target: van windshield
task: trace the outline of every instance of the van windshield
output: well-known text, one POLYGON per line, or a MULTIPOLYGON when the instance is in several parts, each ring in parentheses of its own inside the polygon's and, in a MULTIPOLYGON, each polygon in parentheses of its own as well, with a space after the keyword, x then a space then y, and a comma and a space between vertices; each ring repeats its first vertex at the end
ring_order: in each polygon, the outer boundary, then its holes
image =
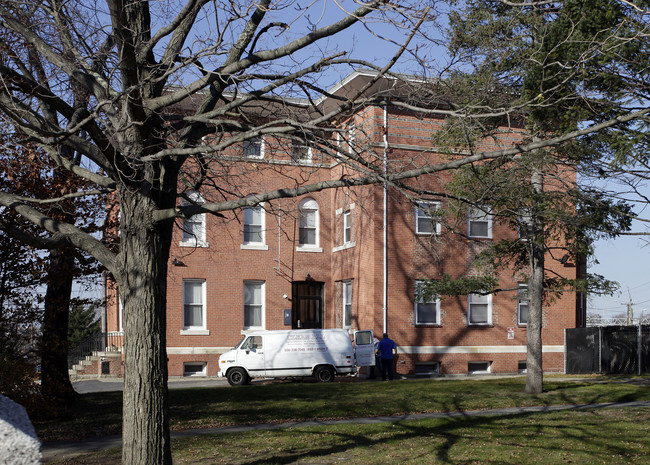
POLYGON ((235 349, 239 348, 246 338, 248 336, 244 336, 234 347, 233 349, 235 349))

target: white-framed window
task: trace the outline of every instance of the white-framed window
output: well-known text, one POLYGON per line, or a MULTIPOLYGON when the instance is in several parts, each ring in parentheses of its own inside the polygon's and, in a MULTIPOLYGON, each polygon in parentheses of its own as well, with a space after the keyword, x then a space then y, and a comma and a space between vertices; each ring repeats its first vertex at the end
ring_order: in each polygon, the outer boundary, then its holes
POLYGON ((486 374, 491 372, 491 361, 469 361, 468 364, 468 374, 486 374))
POLYGON ((262 205, 258 205, 251 207, 247 207, 243 209, 243 241, 242 248, 256 248, 263 247, 266 249, 269 247, 265 247, 265 211, 262 205))
POLYGON ((305 251, 322 251, 319 247, 319 210, 318 203, 313 199, 309 198, 301 201, 299 207, 298 250, 305 251))
POLYGON ((350 328, 352 324, 352 303, 353 293, 352 280, 343 280, 342 283, 342 308, 343 320, 342 322, 343 328, 350 328))
POLYGON ((440 325, 440 308, 441 310, 440 300, 438 297, 434 298, 434 297, 425 298, 423 288, 426 281, 416 280, 415 283, 415 325, 440 325))
POLYGON ((353 239, 353 212, 355 208, 355 204, 350 204, 346 209, 342 208, 336 210, 336 227, 337 231, 336 236, 336 241, 337 245, 331 250, 336 252, 357 246, 353 239))
POLYGON ((468 322, 472 325, 490 325, 492 322, 492 295, 490 294, 485 295, 477 294, 468 294, 468 322))
POLYGON ((312 147, 308 144, 304 142, 293 141, 291 149, 291 158, 293 162, 311 162, 313 159, 313 152, 312 147))
POLYGON ((358 141, 357 138, 358 134, 357 133, 357 129, 355 125, 350 125, 347 130, 346 133, 347 140, 348 144, 348 150, 353 153, 357 151, 357 145, 358 141))
POLYGON ((265 281, 252 281, 244 281, 243 298, 244 296, 244 329, 263 329, 265 324, 265 314, 264 310, 265 292, 265 281))
POLYGON ((242 153, 245 158, 258 159, 264 158, 264 139, 261 137, 253 137, 253 138, 246 140, 242 143, 242 153))
POLYGON ((206 369, 207 365, 206 362, 184 362, 183 367, 183 376, 206 376, 206 369))
POLYGON ((343 213, 343 243, 346 244, 352 242, 352 211, 348 210, 343 213))
MULTIPOLYGON (((206 213, 201 213, 182 220, 182 240, 179 246, 207 247, 206 238, 206 213)), ((202 204, 204 201, 203 197, 197 192, 192 191, 187 194, 189 201, 187 199, 183 199, 182 204, 185 206, 193 204, 202 204)))
POLYGON ((528 289, 527 284, 519 283, 517 291, 517 321, 519 325, 527 325, 529 304, 528 289))
POLYGON ((469 237, 486 238, 492 238, 492 217, 488 208, 484 206, 480 208, 476 207, 471 207, 469 210, 468 233, 469 237))
POLYGON ((206 301, 205 280, 197 279, 185 279, 183 282, 183 329, 182 333, 186 334, 200 332, 202 335, 206 329, 206 301))
POLYGON ((122 332, 124 331, 124 309, 122 300, 121 296, 118 290, 118 323, 119 331, 122 332))
POLYGON ((440 202, 422 201, 416 204, 415 209, 415 230, 416 234, 426 235, 437 234, 441 234, 441 224, 436 219, 436 212, 440 207, 440 202))

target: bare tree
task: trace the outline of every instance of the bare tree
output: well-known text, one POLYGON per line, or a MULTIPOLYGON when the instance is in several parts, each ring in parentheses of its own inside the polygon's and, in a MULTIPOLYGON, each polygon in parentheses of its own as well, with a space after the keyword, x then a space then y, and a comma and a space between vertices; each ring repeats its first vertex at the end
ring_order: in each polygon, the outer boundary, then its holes
MULTIPOLYGON (((0 1, 0 39, 2 43, 0 111, 17 133, 41 147, 61 169, 85 180, 91 187, 50 193, 40 198, 23 196, 9 190, 0 192, 0 203, 48 233, 33 239, 48 248, 74 247, 85 251, 104 265, 117 282, 124 305, 125 349, 123 463, 170 463, 165 327, 167 266, 174 222, 198 213, 218 213, 285 197, 294 197, 319 190, 399 180, 449 170, 467 164, 553 145, 642 116, 646 110, 616 116, 593 127, 577 129, 543 141, 465 154, 432 163, 387 170, 374 153, 356 149, 352 143, 339 149, 335 141, 346 134, 341 125, 353 112, 365 106, 390 104, 425 113, 462 117, 466 110, 450 105, 440 105, 440 95, 428 83, 417 90, 405 84, 398 93, 378 85, 383 78, 398 84, 398 76, 387 74, 402 55, 423 67, 427 57, 418 57, 414 40, 435 37, 435 14, 419 4, 376 0, 342 3, 331 21, 326 23, 314 5, 303 7, 297 2, 238 2, 195 0, 180 3, 108 0, 104 6, 98 2, 0 1), (260 192, 231 181, 247 176, 244 168, 220 175, 231 163, 228 150, 261 136, 309 142, 331 158, 354 169, 353 175, 322 181, 307 174, 287 179, 287 185, 260 192), (77 196, 92 196, 120 203, 119 246, 117 250, 65 220, 50 214, 49 206, 77 196), (378 66, 346 54, 344 50, 330 49, 329 41, 352 27, 363 27, 391 45, 394 55, 378 66), (332 77, 359 66, 374 70, 364 87, 345 95, 325 90, 332 77), (208 187, 217 194, 198 203, 191 193, 208 187), (402 33, 401 42, 389 38, 402 33)), ((513 109, 498 109, 498 115, 507 116, 513 109)))

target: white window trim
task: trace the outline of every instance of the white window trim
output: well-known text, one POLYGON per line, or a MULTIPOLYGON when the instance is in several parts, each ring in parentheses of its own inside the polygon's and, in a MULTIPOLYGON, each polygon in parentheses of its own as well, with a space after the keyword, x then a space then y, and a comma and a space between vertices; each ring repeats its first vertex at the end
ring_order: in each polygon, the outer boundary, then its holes
MULTIPOLYGON (((206 226, 207 217, 205 213, 200 213, 189 218, 197 218, 196 221, 200 223, 200 232, 199 237, 193 236, 184 237, 186 233, 184 227, 185 218, 183 219, 181 227, 181 240, 179 243, 179 247, 195 247, 206 248, 210 246, 206 239, 207 231, 207 224, 206 226)), ((199 204, 204 202, 204 200, 200 193, 191 190, 188 194, 192 201, 199 204)), ((181 203, 185 206, 191 204, 184 199, 181 203)))
POLYGON ((358 141, 357 140, 358 135, 357 132, 357 128, 355 124, 351 124, 346 130, 346 134, 348 149, 349 153, 355 153, 357 150, 357 145, 358 141))
POLYGON ((336 153, 337 157, 340 157, 341 156, 341 152, 342 138, 340 132, 336 132, 336 145, 337 149, 336 153))
POLYGON ((265 301, 266 282, 262 280, 243 280, 243 295, 242 318, 242 325, 243 331, 247 331, 265 329, 265 314, 266 310, 265 301), (247 284, 261 284, 261 326, 247 326, 243 324, 245 320, 245 290, 247 284))
POLYGON ((183 321, 183 327, 180 332, 181 335, 209 335, 210 331, 207 328, 206 295, 207 297, 206 288, 206 281, 203 279, 183 279, 182 283, 183 301, 182 299, 183 311, 182 317, 183 321), (186 326, 185 321, 185 307, 186 303, 185 292, 185 282, 197 282, 202 284, 201 288, 202 294, 202 326, 186 326))
POLYGON ((441 223, 425 213, 423 206, 429 207, 426 210, 432 210, 433 208, 438 209, 440 208, 440 202, 434 201, 418 201, 415 207, 415 233, 419 235, 433 235, 431 234, 440 235, 441 233, 441 223), (418 219, 424 217, 418 213, 422 212, 426 218, 431 220, 435 226, 435 231, 432 233, 428 231, 419 231, 419 223, 418 219))
POLYGON ((118 289, 118 318, 119 332, 123 332, 124 330, 123 324, 124 318, 124 310, 123 303, 118 289))
POLYGON ((468 211, 468 228, 467 232, 469 237, 480 238, 492 238, 492 216, 490 212, 489 214, 490 209, 486 206, 481 207, 483 208, 470 207, 468 211), (475 221, 480 222, 487 221, 487 235, 483 236, 473 235, 471 233, 471 223, 475 221))
POLYGON ((354 242, 351 242, 338 246, 332 248, 332 252, 339 252, 339 251, 348 249, 356 247, 356 242, 352 241, 354 242))
POLYGON ((441 304, 440 297, 436 298, 435 302, 422 302, 418 296, 419 290, 423 283, 423 280, 416 280, 414 287, 415 291, 414 302, 414 312, 415 324, 418 326, 441 326, 441 304), (418 322, 418 305, 421 303, 435 303, 436 307, 436 323, 424 322, 418 322))
MULTIPOLYGON (((265 241, 266 241, 266 212, 263 204, 261 203, 253 207, 245 207, 242 211, 242 220, 244 220, 245 216, 245 209, 248 208, 253 209, 258 207, 261 211, 261 232, 262 240, 259 242, 244 242, 242 237, 242 243, 239 247, 243 250, 268 250, 268 246, 265 241)), ((244 221, 242 221, 242 233, 243 235, 243 229, 245 225, 244 221)))
POLYGON ((342 231, 343 235, 342 240, 342 244, 348 244, 352 242, 352 210, 348 210, 343 213, 343 229, 342 231), (349 238, 346 238, 346 232, 348 236, 349 234, 349 238))
MULTIPOLYGON (((347 249, 351 248, 356 247, 356 241, 351 240, 345 243, 345 215, 348 214, 350 215, 350 219, 352 220, 351 216, 356 204, 352 203, 347 209, 340 208, 335 211, 336 216, 344 215, 342 219, 337 219, 337 222, 341 221, 343 225, 343 229, 341 238, 342 244, 332 248, 332 252, 336 252, 347 249)), ((350 228, 350 237, 352 240, 352 230, 350 228)), ((349 226, 352 228, 352 224, 349 226)))
MULTIPOLYGON (((530 308, 529 303, 529 299, 520 299, 521 292, 523 289, 527 293, 528 289, 528 285, 526 284, 519 283, 517 290, 517 324, 520 326, 527 326, 527 322, 521 322, 521 315, 520 308, 522 301, 525 301, 528 308, 530 308)), ((527 319, 528 317, 528 311, 527 313, 527 319)))
MULTIPOLYGON (((298 244, 295 251, 304 252, 314 252, 318 253, 324 251, 320 246, 320 208, 317 202, 312 198, 302 199, 299 205, 298 212, 299 217, 298 220, 300 222, 300 216, 303 210, 315 211, 315 244, 298 244)), ((300 239, 300 224, 298 226, 298 242, 300 239)))
POLYGON ((322 247, 317 247, 309 245, 305 245, 303 246, 298 246, 296 247, 296 251, 300 252, 315 253, 322 253, 323 251, 322 247))
POLYGON ((492 294, 488 294, 487 297, 487 323, 477 323, 471 322, 471 317, 472 295, 478 295, 476 294, 469 294, 467 301, 467 321, 468 325, 475 326, 488 326, 492 325, 492 294))
POLYGON ((250 143, 254 140, 259 140, 260 148, 259 155, 253 156, 246 155, 244 152, 242 155, 245 159, 258 160, 265 158, 265 140, 263 135, 258 137, 254 137, 243 142, 242 145, 242 153, 245 149, 243 144, 250 143))
POLYGON ((343 314, 342 323, 342 329, 350 329, 352 326, 352 318, 353 296, 353 280, 342 280, 342 316, 343 314), (346 306, 349 297, 350 312, 349 317, 350 320, 348 325, 345 324, 346 306))

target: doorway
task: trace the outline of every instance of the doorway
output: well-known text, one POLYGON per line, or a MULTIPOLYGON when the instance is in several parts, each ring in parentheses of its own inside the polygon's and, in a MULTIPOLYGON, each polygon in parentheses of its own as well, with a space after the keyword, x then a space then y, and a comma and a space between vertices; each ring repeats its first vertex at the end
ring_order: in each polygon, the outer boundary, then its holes
POLYGON ((292 329, 323 329, 323 295, 324 283, 313 281, 302 281, 300 282, 293 282, 292 287, 292 329))

